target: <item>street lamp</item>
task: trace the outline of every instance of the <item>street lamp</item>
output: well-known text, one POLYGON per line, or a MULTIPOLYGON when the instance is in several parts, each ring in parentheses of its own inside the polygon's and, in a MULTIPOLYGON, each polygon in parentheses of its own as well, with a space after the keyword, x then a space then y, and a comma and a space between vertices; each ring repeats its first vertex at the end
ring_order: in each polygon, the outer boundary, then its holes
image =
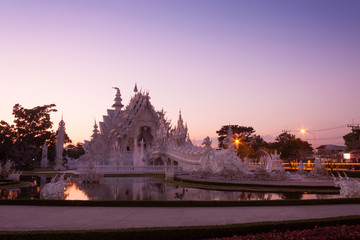
POLYGON ((317 156, 316 153, 316 138, 314 133, 307 131, 304 129, 303 130, 302 128, 301 133, 307 133, 313 135, 314 139, 314 151, 315 161, 317 156))

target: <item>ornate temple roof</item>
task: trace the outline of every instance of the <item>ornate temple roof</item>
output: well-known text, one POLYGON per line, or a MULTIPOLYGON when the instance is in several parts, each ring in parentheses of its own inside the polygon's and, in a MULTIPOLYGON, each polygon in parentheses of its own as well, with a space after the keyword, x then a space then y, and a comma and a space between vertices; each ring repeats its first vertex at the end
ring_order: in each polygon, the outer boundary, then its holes
POLYGON ((141 92, 136 92, 135 96, 132 97, 129 104, 124 111, 124 117, 128 126, 130 127, 134 122, 135 119, 144 111, 146 107, 150 107, 149 108, 153 117, 157 122, 159 119, 158 115, 156 112, 153 106, 150 102, 150 97, 148 92, 144 93, 140 91, 141 92))
POLYGON ((138 91, 136 84, 134 90, 135 95, 131 99, 128 105, 123 110, 122 108, 123 106, 121 102, 122 101, 119 88, 113 88, 117 90, 114 101, 116 102, 111 106, 115 109, 107 109, 107 115, 103 115, 103 122, 99 122, 100 131, 102 135, 107 135, 111 134, 116 135, 122 135, 126 134, 132 127, 136 123, 136 119, 146 110, 144 109, 149 109, 152 116, 155 121, 159 123, 159 117, 155 109, 150 101, 150 97, 148 92, 138 91))

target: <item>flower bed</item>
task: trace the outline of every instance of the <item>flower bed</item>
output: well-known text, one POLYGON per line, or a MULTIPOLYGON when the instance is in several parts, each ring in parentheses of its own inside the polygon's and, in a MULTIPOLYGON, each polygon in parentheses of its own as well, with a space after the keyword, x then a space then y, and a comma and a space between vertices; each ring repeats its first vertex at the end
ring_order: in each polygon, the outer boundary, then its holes
POLYGON ((360 239, 360 225, 343 225, 341 226, 317 227, 313 229, 299 230, 295 231, 277 232, 272 232, 260 234, 256 234, 254 235, 250 234, 245 236, 235 236, 228 238, 216 238, 216 240, 276 240, 284 239, 291 240, 300 240, 304 239, 309 240, 337 239, 360 239))

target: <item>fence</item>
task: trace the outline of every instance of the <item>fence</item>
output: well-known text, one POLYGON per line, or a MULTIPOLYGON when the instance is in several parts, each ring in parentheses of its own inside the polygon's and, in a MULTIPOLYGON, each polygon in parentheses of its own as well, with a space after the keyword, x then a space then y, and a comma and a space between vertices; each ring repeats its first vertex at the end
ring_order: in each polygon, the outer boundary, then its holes
MULTIPOLYGON (((343 163, 327 162, 322 163, 322 164, 326 169, 327 170, 332 170, 330 171, 336 170, 343 171, 350 170, 359 171, 360 169, 360 163, 351 163, 347 162, 343 163)), ((284 168, 290 170, 297 170, 298 168, 298 163, 294 162, 290 163, 286 162, 288 163, 283 163, 284 168)), ((303 163, 304 165, 304 170, 312 170, 314 167, 314 163, 303 163)))
MULTIPOLYGON (((158 174, 164 174, 165 172, 165 168, 173 168, 174 173, 175 172, 180 172, 181 170, 179 166, 123 166, 103 165, 95 165, 96 169, 100 172, 104 174, 141 174, 145 173, 158 174)), ((78 169, 78 171, 83 172, 81 171, 86 171, 86 169, 78 169)))

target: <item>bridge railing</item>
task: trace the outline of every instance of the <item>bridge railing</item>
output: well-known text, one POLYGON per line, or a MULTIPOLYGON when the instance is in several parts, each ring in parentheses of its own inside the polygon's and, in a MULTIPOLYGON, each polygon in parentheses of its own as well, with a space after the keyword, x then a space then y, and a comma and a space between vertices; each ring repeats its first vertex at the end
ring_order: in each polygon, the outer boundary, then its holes
POLYGON ((165 168, 173 168, 174 172, 180 172, 181 168, 178 166, 122 166, 102 165, 96 165, 97 170, 101 173, 108 174, 128 174, 143 173, 147 173, 164 174, 165 172, 165 168))
POLYGON ((168 151, 168 153, 173 155, 176 156, 190 160, 197 161, 199 161, 203 153, 203 151, 187 151, 180 149, 173 148, 169 148, 168 151))

